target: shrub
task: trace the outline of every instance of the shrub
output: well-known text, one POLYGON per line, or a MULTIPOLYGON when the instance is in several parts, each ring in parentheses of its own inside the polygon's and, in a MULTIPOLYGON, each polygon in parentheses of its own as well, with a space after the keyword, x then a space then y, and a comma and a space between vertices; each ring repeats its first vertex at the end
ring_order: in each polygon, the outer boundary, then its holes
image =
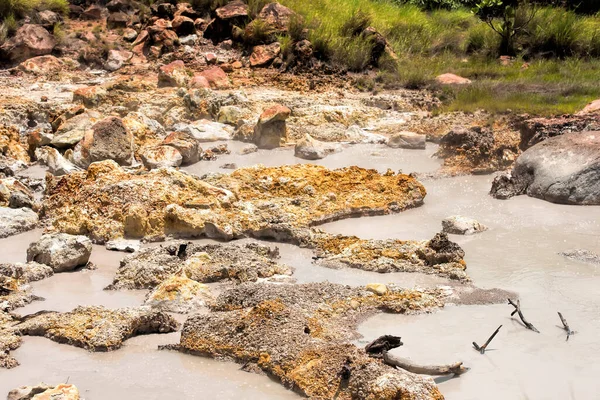
POLYGON ((359 9, 353 13, 351 17, 341 26, 340 32, 343 36, 350 37, 358 35, 368 27, 371 23, 371 19, 370 15, 366 13, 359 9))
POLYGON ((332 61, 336 64, 346 67, 351 71, 362 71, 370 64, 373 47, 372 43, 360 37, 354 37, 352 38, 342 39, 334 45, 333 50, 332 61))
POLYGON ((249 14, 251 18, 256 18, 256 17, 264 7, 266 5, 270 3, 272 1, 266 0, 248 0, 249 14))
POLYGON ((0 19, 5 20, 11 15, 16 18, 21 18, 36 10, 38 11, 49 10, 62 14, 67 14, 69 10, 69 4, 67 0, 0 0, 0 19))

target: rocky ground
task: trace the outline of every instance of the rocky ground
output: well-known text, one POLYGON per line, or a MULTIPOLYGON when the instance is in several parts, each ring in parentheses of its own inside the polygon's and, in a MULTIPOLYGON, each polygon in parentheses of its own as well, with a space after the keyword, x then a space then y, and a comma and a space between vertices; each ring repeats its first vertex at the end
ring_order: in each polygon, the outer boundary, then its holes
MULTIPOLYGON (((71 18, 62 25, 66 36, 58 43, 43 24, 25 23, 1 48, 8 65, 0 74, 0 239, 40 227, 46 233, 27 250, 27 264, 0 264, 0 366, 11 369, 19 364, 9 353, 20 346, 23 336, 40 336, 93 351, 113 351, 134 335, 174 332, 180 326, 169 313, 187 314, 178 350, 212 357, 233 359, 250 371, 266 373, 301 394, 312 398, 443 399, 432 379, 390 367, 353 345, 357 322, 376 312, 408 313, 429 312, 448 303, 503 302, 506 292, 480 290, 469 284, 464 251, 443 232, 428 240, 375 240, 327 233, 316 226, 339 219, 398 213, 422 205, 427 195, 423 180, 458 174, 486 174, 513 169, 495 179, 491 194, 501 199, 523 194, 565 204, 598 204, 598 108, 591 105, 577 115, 546 119, 507 115, 499 117, 484 113, 431 113, 440 101, 427 91, 394 90, 369 94, 355 90, 352 78, 315 59, 311 43, 304 39, 294 43, 292 57, 283 57, 279 42, 255 43, 251 28, 239 29, 239 21, 250 19, 247 4, 233 1, 207 17, 187 3, 158 2, 148 8, 131 1, 113 0, 104 7, 96 4, 71 5, 71 18), (109 290, 148 289, 145 303, 137 308, 80 307, 65 313, 48 311, 19 316, 16 309, 39 299, 27 284, 60 273, 95 267, 89 261, 93 246, 124 238, 143 241, 144 248, 123 258, 109 290), (262 164, 199 177, 179 167, 216 161, 233 141, 247 142, 239 157, 264 149, 293 148, 298 160, 320 160, 353 145, 376 144, 417 152, 436 144, 443 167, 425 177, 353 167, 334 169, 308 163, 265 168, 262 164), (440 288, 410 289, 375 285, 352 287, 329 283, 294 285, 294 269, 279 262, 276 248, 259 243, 196 244, 180 240, 204 237, 229 242, 244 238, 285 242, 313 250, 313 263, 333 268, 352 268, 380 272, 421 272, 455 280, 450 291, 440 288), (165 241, 169 244, 147 246, 148 242, 165 241)), ((276 3, 266 5, 250 24, 268 24, 274 33, 286 31, 292 11, 276 3)), ((54 391, 79 399, 78 390, 67 385, 20 388, 9 399, 55 398, 54 391)), ((457 216, 444 221, 444 232, 470 235, 487 229, 476 221, 457 216)))

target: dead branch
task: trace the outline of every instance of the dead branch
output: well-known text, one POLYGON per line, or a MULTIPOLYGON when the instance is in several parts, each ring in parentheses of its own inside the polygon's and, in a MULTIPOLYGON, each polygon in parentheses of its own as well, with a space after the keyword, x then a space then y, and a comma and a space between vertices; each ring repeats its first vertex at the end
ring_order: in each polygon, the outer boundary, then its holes
POLYGON ((563 325, 563 327, 567 333, 566 341, 568 341, 570 336, 574 334, 575 334, 575 332, 571 330, 566 320, 560 312, 558 312, 559 317, 563 325))
POLYGON ((410 360, 392 355, 388 352, 384 352, 383 355, 384 362, 389 365, 403 369, 416 374, 432 375, 436 376, 441 375, 446 375, 450 374, 459 375, 466 373, 469 369, 462 365, 462 362, 459 362, 447 365, 420 365, 415 363, 410 360))
POLYGON ((508 303, 514 307, 515 309, 511 314, 513 317, 516 312, 519 316, 523 324, 524 324, 526 328, 536 332, 540 333, 531 323, 527 321, 523 315, 523 314, 520 307, 520 300, 517 300, 516 304, 510 299, 508 299, 508 303))
POLYGON ((473 344, 474 348, 480 352, 482 354, 484 354, 487 347, 491 342, 497 334, 502 326, 501 324, 488 339, 483 346, 479 346, 476 342, 473 342, 473 344))

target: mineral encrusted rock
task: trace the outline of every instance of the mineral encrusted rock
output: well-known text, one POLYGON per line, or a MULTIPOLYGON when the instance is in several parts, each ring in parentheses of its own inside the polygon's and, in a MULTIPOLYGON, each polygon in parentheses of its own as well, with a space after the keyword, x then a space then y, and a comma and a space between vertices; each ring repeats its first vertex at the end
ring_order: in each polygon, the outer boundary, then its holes
POLYGON ((72 270, 88 263, 92 250, 92 243, 86 236, 77 236, 61 233, 55 234, 45 234, 36 242, 31 243, 27 251, 27 261, 33 261, 50 266, 56 272, 63 272, 72 270))
POLYGON ((390 172, 381 174, 374 170, 352 167, 334 170, 312 165, 296 165, 269 168, 262 166, 239 169, 228 175, 210 175, 203 180, 174 169, 153 170, 147 173, 124 170, 111 160, 93 164, 84 172, 77 172, 48 182, 48 194, 43 204, 43 213, 53 230, 73 234, 86 234, 94 241, 102 243, 117 237, 160 238, 170 234, 182 237, 210 237, 228 240, 248 236, 261 237, 296 242, 298 231, 317 224, 353 216, 378 215, 401 211, 422 204, 426 191, 414 177, 390 172))
POLYGON ((80 396, 79 391, 76 386, 69 384, 61 384, 54 386, 49 386, 43 383, 33 386, 24 386, 11 390, 8 395, 7 400, 79 400, 80 396))
POLYGON ((600 255, 597 254, 588 250, 582 249, 578 249, 576 250, 567 251, 559 253, 559 254, 569 259, 588 263, 596 265, 600 265, 600 255))
POLYGON ((17 209, 6 207, 0 207, 0 238, 3 238, 21 233, 35 228, 38 222, 38 214, 29 208, 21 208, 17 209))
POLYGON ((442 222, 442 226, 443 232, 453 234, 466 235, 470 235, 484 231, 488 229, 486 226, 480 223, 474 219, 462 216, 450 216, 452 217, 445 218, 442 222))
POLYGON ((64 313, 52 312, 42 312, 26 317, 25 321, 14 327, 21 335, 38 336, 43 336, 57 342, 84 348, 91 351, 110 351, 120 348, 125 340, 134 336, 155 333, 167 333, 175 331, 180 325, 168 314, 158 311, 154 311, 147 307, 117 309, 113 310, 98 306, 88 307, 80 306, 69 312, 64 313))
POLYGON ((53 275, 54 273, 53 269, 47 265, 34 262, 29 262, 25 263, 0 263, 0 274, 17 280, 21 282, 27 283, 44 279, 53 275))
POLYGON ((522 153, 517 160, 511 173, 499 176, 494 179, 491 190, 491 195, 502 200, 518 195, 525 194, 554 203, 578 205, 600 205, 600 132, 581 132, 579 133, 570 133, 550 138, 539 143, 522 153))
POLYGON ((179 245, 170 245, 144 249, 136 254, 124 258, 109 289, 133 289, 154 288, 175 274, 182 274, 194 281, 205 283, 226 280, 231 280, 237 282, 253 282, 263 278, 268 278, 278 275, 289 275, 293 272, 289 267, 277 263, 278 254, 277 250, 271 250, 268 246, 252 243, 244 245, 222 244, 201 245, 180 243, 179 245), (180 255, 179 248, 186 248, 180 255))
POLYGON ((267 149, 271 149, 279 147, 287 141, 287 132, 286 121, 289 117, 291 113, 291 110, 285 106, 277 105, 267 109, 261 114, 257 123, 254 129, 254 143, 260 148, 267 149))
POLYGON ((146 298, 145 305, 165 312, 186 313, 197 309, 206 305, 207 302, 212 300, 212 296, 208 287, 189 278, 185 276, 172 276, 164 281, 151 292, 146 298))
POLYGON ((329 155, 342 150, 338 144, 333 144, 319 141, 313 138, 307 133, 304 138, 297 142, 295 146, 294 153, 296 157, 308 160, 315 160, 322 159, 329 155))
POLYGON ((378 311, 402 313, 428 310, 444 305, 438 293, 427 293, 412 291, 392 290, 381 296, 371 293, 365 289, 327 283, 296 285, 241 285, 218 296, 210 314, 190 316, 184 325, 179 346, 180 351, 212 357, 231 359, 244 365, 247 370, 261 370, 300 394, 311 398, 332 399, 439 399, 443 398, 432 379, 389 367, 380 360, 372 358, 350 342, 357 337, 355 329, 361 316, 378 311), (346 368, 351 372, 347 375, 340 373, 346 368))
POLYGON ((387 145, 392 148, 415 149, 425 149, 426 147, 425 135, 423 135, 408 131, 402 131, 392 135, 388 140, 387 145))

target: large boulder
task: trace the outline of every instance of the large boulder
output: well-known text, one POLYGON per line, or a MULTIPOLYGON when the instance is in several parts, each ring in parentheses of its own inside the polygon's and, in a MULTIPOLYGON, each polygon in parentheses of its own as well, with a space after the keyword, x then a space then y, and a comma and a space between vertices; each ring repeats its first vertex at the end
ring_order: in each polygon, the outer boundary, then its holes
POLYGON ((76 146, 74 152, 74 159, 77 165, 85 169, 92 162, 107 160, 114 160, 120 165, 131 165, 133 159, 134 145, 134 139, 132 134, 128 131, 120 118, 116 117, 108 117, 96 123, 91 130, 87 131, 83 139, 76 146))
POLYGON ((1 48, 3 53, 5 53, 8 59, 14 62, 19 62, 32 57, 50 54, 54 48, 56 44, 54 37, 45 29, 39 25, 25 24, 18 29, 13 37, 6 42, 1 48))
POLYGON ((276 31, 280 33, 286 32, 288 28, 292 16, 296 15, 292 10, 276 2, 272 2, 264 6, 260 12, 257 18, 263 21, 268 24, 271 29, 276 31))
POLYGON ((177 167, 181 165, 183 159, 181 153, 174 147, 163 145, 158 145, 160 146, 151 147, 144 149, 140 156, 145 167, 149 169, 154 169, 168 167, 177 167))
POLYGON ((86 133, 91 130, 94 125, 100 118, 100 114, 89 110, 85 112, 74 116, 60 125, 50 143, 55 147, 60 148, 67 148, 73 146, 82 140, 86 133))
POLYGON ((492 185, 491 193, 495 198, 506 199, 516 195, 524 194, 555 203, 581 205, 600 205, 600 132, 581 132, 579 133, 569 133, 550 138, 533 146, 519 156, 511 173, 496 177, 492 185))
POLYGON ((38 222, 38 215, 29 208, 18 208, 0 207, 0 238, 3 238, 34 229, 38 222))
POLYGON ((387 145, 392 148, 415 149, 426 149, 426 136, 412 132, 406 131, 402 131, 392 135, 388 140, 387 145))
POLYGON ((254 141, 258 148, 270 149, 280 147, 287 139, 287 134, 286 119, 291 115, 291 109, 281 105, 277 105, 265 110, 260 116, 257 124, 254 129, 254 141))
POLYGON ((295 155, 296 157, 308 160, 316 160, 324 158, 330 154, 334 153, 340 150, 340 145, 334 144, 319 141, 313 138, 308 134, 306 134, 305 137, 298 141, 295 146, 295 155))
POLYGON ((92 242, 85 236, 79 236, 62 233, 56 233, 52 234, 45 234, 36 242, 31 243, 27 251, 27 261, 33 261, 50 266, 56 272, 70 271, 80 266, 87 264, 91 255, 92 249, 92 242))
POLYGON ((467 235, 471 235, 477 233, 482 232, 488 229, 486 226, 480 223, 474 219, 461 216, 452 216, 443 220, 442 223, 443 232, 452 234, 467 235))

